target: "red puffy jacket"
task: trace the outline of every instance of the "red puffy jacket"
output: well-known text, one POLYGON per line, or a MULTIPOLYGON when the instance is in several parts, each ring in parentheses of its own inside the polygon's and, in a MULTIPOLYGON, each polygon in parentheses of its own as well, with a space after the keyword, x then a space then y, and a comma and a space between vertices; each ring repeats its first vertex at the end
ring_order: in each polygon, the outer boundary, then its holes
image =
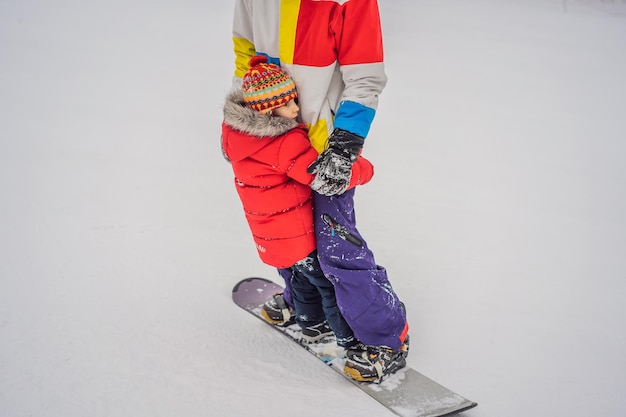
MULTIPOLYGON (((266 264, 280 268, 287 268, 304 258, 316 248, 313 223, 312 192, 309 186, 315 176, 306 172, 308 166, 317 158, 318 154, 310 144, 305 126, 291 119, 264 115, 245 106, 240 91, 228 95, 224 108, 224 121, 222 125, 222 148, 226 157, 230 160, 235 176, 235 184, 261 260, 266 264)), ((369 182, 373 175, 373 166, 365 159, 360 157, 353 165, 350 187, 369 182)))

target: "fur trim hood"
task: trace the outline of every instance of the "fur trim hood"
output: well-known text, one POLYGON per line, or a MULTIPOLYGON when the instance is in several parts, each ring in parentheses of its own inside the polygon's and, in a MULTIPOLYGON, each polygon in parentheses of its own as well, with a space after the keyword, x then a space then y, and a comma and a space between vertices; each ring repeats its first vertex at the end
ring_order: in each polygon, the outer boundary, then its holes
POLYGON ((234 91, 227 95, 223 110, 224 116, 224 123, 234 129, 249 135, 261 138, 274 137, 278 137, 299 126, 299 124, 296 120, 280 117, 275 117, 268 114, 262 114, 245 106, 242 91, 234 91))

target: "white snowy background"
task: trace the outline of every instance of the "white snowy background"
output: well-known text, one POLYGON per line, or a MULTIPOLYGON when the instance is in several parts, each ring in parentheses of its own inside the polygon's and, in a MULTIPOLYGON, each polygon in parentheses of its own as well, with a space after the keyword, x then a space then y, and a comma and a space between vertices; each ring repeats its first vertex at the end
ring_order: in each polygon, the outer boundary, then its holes
MULTIPOLYGON (((0 417, 253 416, 271 415, 389 417, 393 415, 294 344, 237 308, 231 301, 231 287, 242 277, 258 275, 276 279, 276 273, 258 260, 232 182, 232 173, 219 152, 221 108, 232 74, 231 26, 232 0, 163 0, 1 0, 0 9, 0 417)), ((380 0, 389 80, 364 152, 376 166, 375 180, 357 191, 358 225, 408 308, 412 340, 409 365, 479 404, 466 417, 626 416, 626 142, 626 2, 622 0, 380 0)))

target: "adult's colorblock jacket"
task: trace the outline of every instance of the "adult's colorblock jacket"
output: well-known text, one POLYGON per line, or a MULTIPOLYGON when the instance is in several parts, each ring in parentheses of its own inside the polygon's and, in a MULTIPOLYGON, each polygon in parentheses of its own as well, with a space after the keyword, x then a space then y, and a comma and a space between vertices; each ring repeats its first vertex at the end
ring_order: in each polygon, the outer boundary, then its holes
POLYGON ((335 126, 363 137, 367 137, 378 103, 378 97, 387 82, 383 61, 383 45, 378 5, 376 0, 236 0, 233 27, 233 37, 236 67, 233 87, 239 87, 251 56, 258 54, 269 56, 270 62, 278 64, 291 75, 298 87, 302 121, 307 125, 312 145, 320 152, 326 147, 327 138, 335 126))
MULTIPOLYGON (((224 120, 222 126, 222 146, 225 156, 230 160, 235 176, 235 184, 261 260, 266 264, 280 268, 288 268, 314 251, 316 247, 313 223, 312 192, 309 186, 315 176, 306 172, 308 166, 317 158, 318 154, 310 145, 305 126, 292 119, 264 115, 245 106, 242 93, 238 91, 228 95, 224 107, 224 120)), ((353 165, 350 187, 369 182, 373 175, 373 167, 370 162, 360 157, 353 165)))

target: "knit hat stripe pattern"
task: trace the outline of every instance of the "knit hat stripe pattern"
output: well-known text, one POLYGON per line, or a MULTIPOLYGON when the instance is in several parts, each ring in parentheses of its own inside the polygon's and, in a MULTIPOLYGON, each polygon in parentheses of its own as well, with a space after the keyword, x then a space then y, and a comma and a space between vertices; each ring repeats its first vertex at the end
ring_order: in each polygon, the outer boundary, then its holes
POLYGON ((296 98, 297 94, 295 84, 291 77, 276 65, 267 63, 267 58, 263 56, 254 56, 250 61, 250 66, 243 79, 242 89, 244 97, 244 101, 247 106, 257 111, 270 110, 283 106, 289 101, 296 98))

